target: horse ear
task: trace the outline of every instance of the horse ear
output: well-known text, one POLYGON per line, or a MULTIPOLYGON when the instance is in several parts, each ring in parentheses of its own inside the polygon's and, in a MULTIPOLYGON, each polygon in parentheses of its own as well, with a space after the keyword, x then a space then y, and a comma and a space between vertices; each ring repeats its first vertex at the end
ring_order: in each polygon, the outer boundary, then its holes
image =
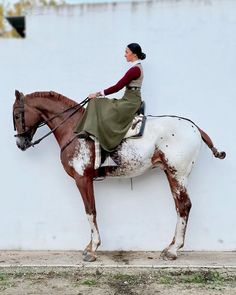
POLYGON ((15 95, 16 99, 20 99, 20 92, 17 90, 15 90, 15 95))

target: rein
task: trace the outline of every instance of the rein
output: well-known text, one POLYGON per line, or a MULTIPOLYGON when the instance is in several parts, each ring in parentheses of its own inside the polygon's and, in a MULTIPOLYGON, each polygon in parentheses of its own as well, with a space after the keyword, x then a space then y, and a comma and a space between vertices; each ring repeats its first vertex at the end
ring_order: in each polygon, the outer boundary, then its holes
MULTIPOLYGON (((38 144, 44 139, 50 135, 62 125, 70 118, 81 109, 84 105, 88 103, 89 99, 88 97, 81 102, 81 103, 76 105, 72 107, 70 107, 63 111, 55 115, 41 123, 37 126, 37 128, 41 127, 47 124, 47 123, 51 121, 62 114, 63 114, 69 111, 69 110, 74 109, 74 111, 62 121, 62 122, 47 133, 45 135, 33 142, 31 142, 31 146, 34 146, 38 144)), ((22 109, 22 117, 21 115, 22 122, 23 132, 19 134, 13 135, 16 137, 18 137, 23 135, 29 132, 30 130, 25 131, 25 126, 24 111, 24 101, 22 106, 18 107, 18 108, 22 109)), ((13 119, 13 120, 15 124, 14 117, 13 119)))
POLYGON ((54 116, 45 121, 37 127, 41 127, 45 125, 50 121, 64 113, 71 109, 76 108, 70 115, 63 120, 60 124, 55 127, 50 131, 46 134, 37 140, 31 143, 31 146, 35 146, 35 145, 40 143, 42 140, 50 135, 62 125, 71 117, 81 109, 89 100, 88 96, 86 99, 81 102, 81 104, 77 104, 76 106, 72 107, 69 108, 58 114, 57 114, 54 116), (75 107, 80 106, 77 108, 75 107))

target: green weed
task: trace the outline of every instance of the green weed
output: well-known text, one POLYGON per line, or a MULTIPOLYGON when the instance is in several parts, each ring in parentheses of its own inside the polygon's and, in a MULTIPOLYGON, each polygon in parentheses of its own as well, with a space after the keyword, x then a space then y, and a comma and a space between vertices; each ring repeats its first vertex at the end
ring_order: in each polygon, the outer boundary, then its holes
POLYGON ((93 286, 97 285, 97 281, 93 279, 88 279, 84 281, 80 284, 88 286, 93 286))

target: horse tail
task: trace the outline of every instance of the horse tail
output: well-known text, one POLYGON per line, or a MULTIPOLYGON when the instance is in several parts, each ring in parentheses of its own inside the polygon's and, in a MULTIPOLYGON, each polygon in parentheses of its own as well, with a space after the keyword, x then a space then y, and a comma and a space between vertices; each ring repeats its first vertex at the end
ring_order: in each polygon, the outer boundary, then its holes
POLYGON ((226 157, 226 153, 224 151, 220 152, 215 148, 213 143, 209 136, 201 129, 197 126, 202 138, 202 139, 205 143, 211 150, 213 154, 216 158, 223 159, 226 157))

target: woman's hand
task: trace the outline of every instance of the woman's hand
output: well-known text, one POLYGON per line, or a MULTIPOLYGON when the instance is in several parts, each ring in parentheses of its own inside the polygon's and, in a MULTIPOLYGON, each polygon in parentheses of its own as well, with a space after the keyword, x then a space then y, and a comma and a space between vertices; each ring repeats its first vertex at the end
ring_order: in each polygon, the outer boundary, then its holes
POLYGON ((101 96, 101 93, 99 92, 94 93, 89 94, 88 98, 89 97, 91 99, 101 96))

